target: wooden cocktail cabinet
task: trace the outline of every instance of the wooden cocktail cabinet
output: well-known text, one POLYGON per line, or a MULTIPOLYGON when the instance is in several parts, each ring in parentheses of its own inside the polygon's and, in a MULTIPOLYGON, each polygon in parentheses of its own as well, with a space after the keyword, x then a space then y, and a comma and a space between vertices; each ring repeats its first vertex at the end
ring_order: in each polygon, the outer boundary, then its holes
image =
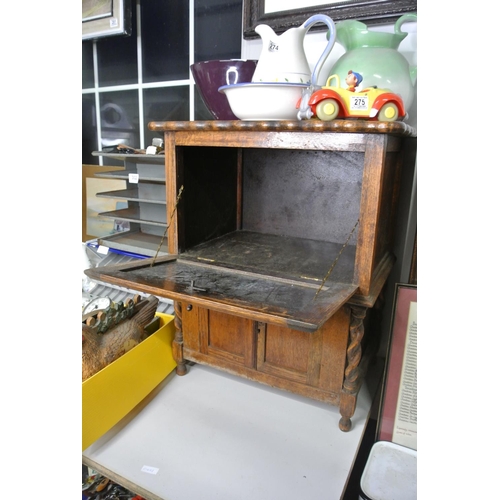
POLYGON ((395 260, 391 251, 401 171, 415 163, 416 130, 401 122, 386 123, 346 120, 327 122, 312 120, 277 122, 226 121, 150 122, 150 130, 164 133, 167 211, 168 254, 124 265, 86 270, 88 277, 174 300, 175 316, 174 354, 179 376, 187 372, 186 361, 206 364, 268 385, 339 406, 341 416, 339 428, 348 432, 359 392, 372 351, 376 350, 377 302, 395 260))

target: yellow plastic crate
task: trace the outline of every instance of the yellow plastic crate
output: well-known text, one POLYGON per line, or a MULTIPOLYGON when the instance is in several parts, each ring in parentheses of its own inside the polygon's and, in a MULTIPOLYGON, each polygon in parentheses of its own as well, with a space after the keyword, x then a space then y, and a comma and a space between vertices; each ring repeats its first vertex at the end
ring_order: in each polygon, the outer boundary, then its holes
POLYGON ((172 344, 175 332, 173 316, 160 313, 155 314, 160 317, 160 326, 158 330, 121 357, 82 383, 82 450, 84 450, 103 435, 124 417, 156 387, 176 366, 172 353, 172 344))

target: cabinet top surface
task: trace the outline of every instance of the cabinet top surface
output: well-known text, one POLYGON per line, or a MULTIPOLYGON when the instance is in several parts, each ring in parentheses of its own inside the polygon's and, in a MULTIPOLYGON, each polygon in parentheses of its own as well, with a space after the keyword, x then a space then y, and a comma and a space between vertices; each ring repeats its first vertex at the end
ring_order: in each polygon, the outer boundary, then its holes
POLYGON ((205 121, 167 121, 149 122, 148 127, 151 131, 163 132, 174 132, 183 131, 194 132, 198 131, 257 132, 322 132, 345 133, 384 134, 413 137, 417 136, 417 130, 403 122, 385 122, 361 120, 336 120, 325 122, 319 120, 289 121, 250 121, 236 120, 232 121, 216 120, 209 120, 205 121))

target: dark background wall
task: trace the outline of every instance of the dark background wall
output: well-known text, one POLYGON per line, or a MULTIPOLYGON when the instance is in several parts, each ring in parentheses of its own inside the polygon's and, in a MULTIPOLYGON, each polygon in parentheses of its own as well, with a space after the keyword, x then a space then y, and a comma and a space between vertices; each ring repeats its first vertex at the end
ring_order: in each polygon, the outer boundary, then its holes
POLYGON ((147 124, 151 121, 201 119, 213 119, 201 99, 190 77, 190 63, 204 60, 241 58, 241 46, 242 0, 132 0, 132 33, 128 36, 117 36, 82 42, 82 164, 98 164, 99 159, 91 155, 91 151, 100 150, 104 146, 124 143, 137 148, 150 146, 152 138, 159 135, 147 130, 147 124), (194 86, 194 92, 190 96, 190 88, 194 86))

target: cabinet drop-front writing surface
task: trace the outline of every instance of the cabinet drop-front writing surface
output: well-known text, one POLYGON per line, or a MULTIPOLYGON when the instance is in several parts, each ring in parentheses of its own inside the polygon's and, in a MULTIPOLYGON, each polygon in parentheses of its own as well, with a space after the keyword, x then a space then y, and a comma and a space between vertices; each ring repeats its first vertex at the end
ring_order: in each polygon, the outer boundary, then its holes
POLYGON ((186 361, 202 363, 278 388, 340 406, 340 429, 349 431, 359 390, 371 355, 378 346, 378 300, 394 262, 392 244, 401 171, 415 163, 416 131, 402 122, 386 123, 338 120, 326 123, 313 120, 300 122, 254 122, 232 121, 183 122, 151 122, 149 129, 164 132, 168 241, 168 255, 131 264, 85 271, 91 277, 174 300, 176 333, 173 346, 178 376, 188 373, 186 361))

